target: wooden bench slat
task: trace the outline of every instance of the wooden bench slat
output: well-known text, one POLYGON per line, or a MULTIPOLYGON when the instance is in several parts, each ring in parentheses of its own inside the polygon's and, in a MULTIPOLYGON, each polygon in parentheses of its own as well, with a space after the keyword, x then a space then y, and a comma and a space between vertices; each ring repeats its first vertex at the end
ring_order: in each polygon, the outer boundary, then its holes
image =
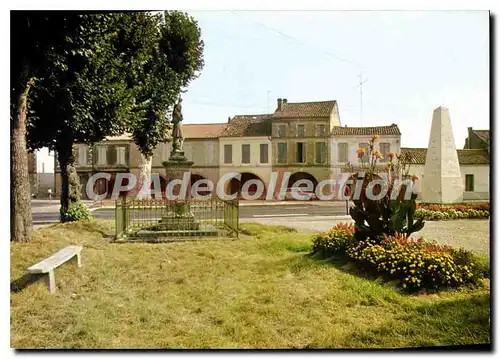
POLYGON ((32 274, 43 273, 47 273, 64 263, 70 259, 74 256, 79 254, 82 250, 82 246, 71 245, 55 253, 51 256, 40 262, 28 268, 28 272, 32 274))

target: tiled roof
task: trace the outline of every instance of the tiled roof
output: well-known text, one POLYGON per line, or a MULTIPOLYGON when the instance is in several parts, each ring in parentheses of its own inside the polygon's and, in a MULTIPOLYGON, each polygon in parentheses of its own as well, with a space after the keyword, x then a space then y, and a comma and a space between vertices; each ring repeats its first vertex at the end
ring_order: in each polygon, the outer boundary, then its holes
POLYGON ((350 127, 334 126, 332 131, 332 135, 343 136, 358 136, 367 135, 371 136, 378 135, 401 135, 401 132, 396 124, 393 124, 389 126, 365 127, 350 127))
POLYGON ((405 156, 409 159, 411 164, 425 164, 427 151, 427 148, 403 148, 402 146, 401 151, 401 156, 405 156))
POLYGON ((291 103, 287 102, 281 104, 281 110, 276 109, 276 110, 272 115, 273 118, 292 118, 315 117, 329 117, 337 101, 333 100, 331 101, 308 102, 296 103, 291 103))
POLYGON ((270 115, 266 114, 259 115, 237 115, 233 117, 224 129, 220 134, 220 137, 233 137, 256 136, 271 136, 271 126, 270 115))
MULTIPOLYGON (((457 152, 459 163, 463 165, 488 164, 490 163, 489 155, 487 151, 482 149, 458 149, 457 152)), ((408 156, 411 160, 411 164, 425 164, 426 156, 427 152, 427 148, 401 148, 401 154, 408 156)))
POLYGON ((490 143, 490 131, 488 130, 473 130, 473 133, 482 140, 488 144, 490 143))
POLYGON ((223 130, 228 124, 226 123, 213 123, 209 124, 182 124, 183 135, 185 139, 204 138, 217 138, 223 130))

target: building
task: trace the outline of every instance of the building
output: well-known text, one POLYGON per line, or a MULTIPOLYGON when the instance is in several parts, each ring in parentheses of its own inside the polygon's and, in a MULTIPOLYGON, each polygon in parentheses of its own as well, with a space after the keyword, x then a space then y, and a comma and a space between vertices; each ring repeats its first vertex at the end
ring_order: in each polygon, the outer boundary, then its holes
POLYGON ((364 162, 368 162, 368 153, 369 143, 372 138, 377 135, 380 139, 376 141, 374 150, 379 150, 383 156, 383 160, 378 163, 381 168, 386 168, 387 154, 391 152, 396 153, 400 153, 401 133, 396 123, 388 126, 364 127, 334 127, 330 141, 331 151, 331 160, 332 178, 340 180, 344 183, 352 174, 346 170, 346 163, 354 164, 354 169, 359 161, 356 152, 358 148, 363 148, 365 152, 364 162))
POLYGON ((468 127, 468 136, 465 141, 464 149, 486 149, 489 154, 490 148, 490 130, 475 130, 474 131, 472 127, 468 127))
MULTIPOLYGON (((490 161, 489 155, 486 150, 479 149, 456 149, 458 159, 461 177, 464 183, 463 200, 489 200, 490 161)), ((427 153, 427 148, 410 148, 402 147, 401 154, 410 156, 411 160, 410 173, 417 175, 420 179, 419 187, 423 188, 425 184, 424 170, 427 153)), ((425 198, 420 197, 421 201, 426 201, 425 198)))
MULTIPOLYGON (((426 188, 432 173, 440 178, 449 173, 449 163, 454 161, 452 153, 456 153, 455 180, 463 184, 464 189, 458 191, 464 200, 489 199, 489 131, 470 129, 466 145, 475 148, 459 150, 454 149, 454 140, 449 138, 452 129, 443 132, 441 124, 431 132, 430 147, 433 151, 430 155, 426 148, 401 148, 401 132, 396 124, 370 127, 349 127, 341 125, 336 101, 327 101, 294 103, 278 98, 276 110, 272 114, 235 115, 225 123, 199 124, 184 124, 184 151, 187 158, 194 163, 191 170, 191 184, 200 179, 210 180, 215 186, 222 178, 226 180, 225 193, 245 192, 258 198, 276 198, 283 182, 287 180, 286 188, 291 187, 297 180, 310 179, 315 185, 326 180, 339 180, 343 183, 351 174, 345 170, 347 163, 356 164, 358 160, 356 149, 361 148, 367 149, 373 136, 378 135, 377 148, 386 159, 389 152, 408 154, 412 159, 410 173, 420 177, 420 189, 426 188), (264 193, 256 193, 254 184, 257 179, 265 184, 264 193), (446 150, 447 156, 443 155, 444 147, 432 143, 453 143, 452 150, 446 150), (425 163, 439 163, 432 170, 425 171, 425 163), (241 175, 240 180, 228 177, 235 173, 241 175)), ((85 144, 76 144, 76 167, 84 190, 88 179, 93 173, 106 172, 111 174, 111 180, 102 179, 96 185, 96 193, 111 193, 117 173, 125 172, 138 175, 141 156, 130 135, 108 138, 91 149, 85 144)), ((162 163, 170 158, 171 142, 159 144, 154 153, 152 161, 152 173, 159 173, 162 189, 167 185, 166 171, 162 163)), ((60 177, 56 166, 56 193, 60 193, 60 177)), ((449 117, 442 120, 448 125, 449 117)), ((385 160, 379 165, 385 168, 385 160)), ((443 181, 435 182, 440 186, 443 181)), ((419 196, 424 200, 422 192, 419 196)))

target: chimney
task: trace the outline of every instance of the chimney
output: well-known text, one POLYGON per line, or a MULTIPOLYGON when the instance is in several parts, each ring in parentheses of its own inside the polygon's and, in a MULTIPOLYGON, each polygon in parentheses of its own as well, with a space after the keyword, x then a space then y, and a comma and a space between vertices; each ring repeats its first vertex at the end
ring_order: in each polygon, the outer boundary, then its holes
POLYGON ((283 104, 287 104, 287 99, 283 99, 283 104))
POLYGON ((281 111, 282 107, 282 100, 283 99, 279 98, 277 100, 277 110, 280 111, 281 111))

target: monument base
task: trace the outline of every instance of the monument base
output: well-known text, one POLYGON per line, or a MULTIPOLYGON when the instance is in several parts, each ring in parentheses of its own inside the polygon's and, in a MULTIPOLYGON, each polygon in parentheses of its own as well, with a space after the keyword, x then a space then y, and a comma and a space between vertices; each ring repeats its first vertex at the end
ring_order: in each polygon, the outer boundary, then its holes
POLYGON ((173 230, 171 231, 180 230, 198 230, 200 226, 199 222, 196 221, 194 216, 192 213, 188 213, 181 215, 174 213, 170 213, 165 216, 164 215, 157 225, 155 226, 155 230, 173 230))

